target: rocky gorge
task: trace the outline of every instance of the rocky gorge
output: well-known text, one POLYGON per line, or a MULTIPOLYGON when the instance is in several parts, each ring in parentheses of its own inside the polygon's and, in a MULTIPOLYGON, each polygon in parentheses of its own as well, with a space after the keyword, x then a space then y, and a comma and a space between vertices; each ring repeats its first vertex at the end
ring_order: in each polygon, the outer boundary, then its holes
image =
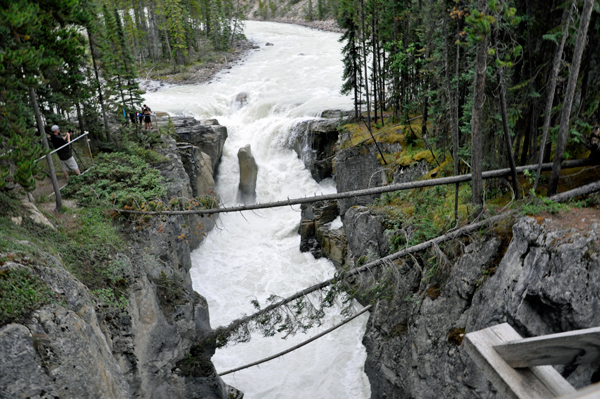
MULTIPOLYGON (((429 269, 424 255, 395 261, 390 268, 395 276, 383 299, 377 300, 369 319, 363 341, 367 351, 365 369, 371 385, 371 398, 491 398, 502 397, 467 354, 462 343, 464 334, 508 321, 523 337, 534 336, 600 326, 598 308, 600 304, 600 257, 599 253, 600 211, 596 208, 570 210, 564 214, 517 217, 469 239, 459 240, 441 265, 429 269)), ((391 238, 395 229, 384 214, 372 205, 375 198, 358 197, 339 201, 323 201, 303 206, 300 226, 301 250, 329 258, 339 270, 346 270, 391 254, 391 238)), ((322 143, 319 139, 324 126, 333 121, 321 120, 311 122, 316 131, 308 129, 298 141, 309 140, 295 149, 305 148, 303 158, 315 176, 322 169, 318 148, 337 148, 326 155, 332 160, 338 192, 354 190, 419 179, 434 167, 423 161, 389 171, 376 159, 376 150, 373 144, 340 149, 344 137, 335 135, 332 127, 329 132, 336 143, 322 143)), ((559 371, 576 389, 600 381, 599 365, 559 366, 559 371)), ((374 298, 372 292, 359 286, 355 295, 365 304, 374 298)), ((375 272, 375 278, 385 281, 385 272, 375 272)))
MULTIPOLYGON (((214 227, 214 217, 202 218, 195 216, 164 216, 150 220, 143 229, 137 229, 135 223, 125 221, 123 228, 128 231, 127 252, 113 255, 113 264, 118 265, 125 281, 126 307, 120 311, 105 311, 95 307, 90 290, 67 271, 59 258, 48 254, 43 256, 51 261, 42 264, 26 265, 11 261, 3 262, 0 273, 26 268, 46 282, 53 295, 61 299, 38 309, 24 322, 5 325, 0 330, 0 398, 26 397, 31 398, 240 398, 244 395, 218 378, 210 359, 214 350, 196 348, 195 344, 211 332, 208 307, 204 298, 193 290, 189 273, 191 265, 190 252, 200 244, 203 236, 189 233, 193 226, 200 226, 204 234, 214 227), (189 240, 180 239, 188 233, 189 240)), ((217 168, 228 130, 215 120, 197 122, 190 118, 175 120, 178 142, 167 136, 162 136, 163 144, 155 150, 169 161, 157 168, 164 179, 168 197, 188 198, 213 192, 214 186, 213 170, 217 168)))
MULTIPOLYGON (((507 321, 525 337, 597 326, 600 301, 600 262, 599 251, 600 213, 597 209, 581 209, 565 214, 518 218, 476 237, 456 243, 456 255, 436 275, 430 275, 418 257, 394 263, 397 278, 389 297, 379 300, 370 317, 363 340, 367 353, 365 371, 369 377, 372 398, 490 398, 501 397, 465 352, 462 341, 466 333, 507 321)), ((59 259, 47 254, 52 264, 36 265, 32 268, 62 300, 36 310, 27 323, 9 324, 0 329, 0 369, 9 371, 0 375, 0 397, 63 398, 131 398, 241 398, 244 394, 220 380, 210 360, 214 350, 194 345, 212 332, 206 300, 192 289, 190 275, 190 251, 199 246, 203 237, 190 234, 191 226, 201 226, 203 233, 212 230, 215 219, 195 216, 162 216, 140 231, 132 223, 129 227, 129 252, 114 255, 129 279, 127 311, 100 315, 87 288, 65 270, 59 259)), ((300 224, 301 250, 330 259, 338 269, 349 268, 391 254, 390 229, 385 216, 372 207, 373 198, 353 198, 345 201, 321 201, 303 207, 300 224)), ((337 126, 352 119, 340 111, 322 113, 327 117, 299 123, 287 145, 295 149, 315 179, 335 178, 339 192, 421 178, 430 169, 424 161, 386 173, 376 159, 374 148, 340 150, 340 142, 346 139, 337 126)), ((177 141, 165 136, 158 152, 170 160, 159 169, 167 184, 168 196, 186 198, 214 194, 214 171, 218 169, 228 130, 214 119, 202 120, 186 117, 160 118, 158 128, 174 127, 177 141)), ((600 380, 598 366, 569 366, 558 369, 577 388, 600 380)), ((31 267, 6 261, 1 270, 31 267)))

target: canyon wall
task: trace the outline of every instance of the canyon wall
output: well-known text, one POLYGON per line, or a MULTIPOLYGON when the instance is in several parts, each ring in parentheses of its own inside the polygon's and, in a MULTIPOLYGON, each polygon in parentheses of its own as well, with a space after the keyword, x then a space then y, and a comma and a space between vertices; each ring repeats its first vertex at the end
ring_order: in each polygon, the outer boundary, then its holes
MULTIPOLYGON (((127 305, 122 311, 98 311, 95 307, 89 289, 66 271, 60 260, 49 255, 54 261, 53 267, 5 262, 0 270, 27 268, 42 279, 60 301, 41 307, 25 322, 6 325, 0 328, 0 398, 28 397, 33 398, 150 398, 154 399, 191 398, 216 399, 242 398, 243 394, 225 383, 218 377, 210 359, 214 351, 194 345, 212 331, 206 300, 192 289, 189 271, 191 267, 190 251, 199 245, 203 235, 192 234, 196 225, 203 234, 213 229, 215 216, 202 218, 198 216, 165 216, 153 216, 142 229, 130 220, 120 221, 128 237, 126 253, 113 255, 125 272, 127 305)), ((226 128, 213 121, 199 122, 189 118, 177 120, 176 135, 188 143, 176 143, 174 139, 163 135, 163 144, 155 150, 171 161, 157 167, 165 180, 168 196, 186 198, 211 192, 214 187, 212 172, 217 167, 227 133, 226 128), (183 150, 186 165, 182 162, 179 147, 183 150)))
MULTIPOLYGON (((571 209, 563 214, 545 214, 535 217, 519 216, 475 236, 454 241, 447 260, 432 269, 419 255, 396 261, 384 271, 372 271, 384 291, 370 315, 363 341, 368 353, 365 369, 371 383, 372 399, 500 398, 495 389, 466 353, 462 340, 466 333, 507 322, 525 337, 600 326, 600 212, 597 208, 571 209)), ((337 268, 349 269, 391 254, 390 236, 394 230, 382 212, 371 206, 374 198, 352 198, 348 200, 323 202, 303 206, 300 228, 302 250, 331 259, 337 268)), ((334 167, 338 192, 389 184, 370 147, 336 151, 334 167)), ((572 385, 578 388, 600 380, 598 365, 556 367, 572 385)), ((410 167, 395 170, 391 175, 394 182, 418 179, 428 171, 428 166, 421 162, 410 167)), ((377 294, 354 286, 355 294, 366 304, 377 294)))

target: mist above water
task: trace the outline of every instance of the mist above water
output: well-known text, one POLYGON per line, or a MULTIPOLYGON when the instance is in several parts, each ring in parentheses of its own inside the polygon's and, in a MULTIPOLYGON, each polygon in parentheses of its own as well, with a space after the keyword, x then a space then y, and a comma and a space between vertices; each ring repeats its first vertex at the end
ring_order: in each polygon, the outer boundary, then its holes
MULTIPOLYGON (((146 103, 154 110, 166 111, 174 115, 190 115, 199 119, 216 118, 228 129, 229 137, 226 142, 217 180, 217 192, 225 205, 236 205, 239 179, 238 149, 249 143, 258 166, 257 202, 267 202, 316 194, 335 193, 335 184, 330 180, 317 184, 297 156, 287 145, 293 126, 302 120, 315 117, 325 109, 352 109, 351 98, 340 95, 342 69, 339 34, 313 30, 293 25, 248 21, 245 34, 260 46, 260 51, 252 51, 244 61, 221 73, 209 84, 167 87, 146 95, 146 103), (234 100, 239 93, 245 93, 248 102, 240 108, 234 100), (268 41, 275 46, 264 46, 268 41)), ((308 286, 334 276, 334 266, 326 259, 315 260, 312 255, 299 252, 300 237, 297 233, 300 220, 300 207, 287 207, 236 214, 224 214, 220 216, 217 229, 209 233, 203 245, 192 253, 193 267, 191 271, 194 288, 208 300, 212 327, 224 325, 243 314, 251 314, 254 310, 250 302, 256 298, 263 304, 269 295, 274 294, 284 297, 308 286)), ((370 397, 370 387, 363 369, 366 353, 361 341, 367 316, 363 315, 336 331, 298 350, 270 362, 225 376, 223 380, 244 392, 247 399, 351 398, 364 399, 370 397)), ((213 358, 217 371, 221 372, 259 360, 295 345, 341 321, 341 316, 334 310, 321 327, 287 339, 254 337, 250 342, 219 349, 213 358)))

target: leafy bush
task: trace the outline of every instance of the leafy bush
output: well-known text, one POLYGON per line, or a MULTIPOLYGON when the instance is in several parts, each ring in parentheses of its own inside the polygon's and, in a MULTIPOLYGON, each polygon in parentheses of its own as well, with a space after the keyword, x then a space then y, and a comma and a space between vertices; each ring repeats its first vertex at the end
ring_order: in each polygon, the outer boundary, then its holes
POLYGON ((109 154, 100 154, 96 159, 94 168, 87 174, 72 178, 69 184, 63 191, 64 195, 77 198, 82 204, 87 205, 96 200, 110 202, 119 207, 162 197, 166 194, 162 176, 157 170, 149 166, 147 162, 138 156, 118 152, 109 154))

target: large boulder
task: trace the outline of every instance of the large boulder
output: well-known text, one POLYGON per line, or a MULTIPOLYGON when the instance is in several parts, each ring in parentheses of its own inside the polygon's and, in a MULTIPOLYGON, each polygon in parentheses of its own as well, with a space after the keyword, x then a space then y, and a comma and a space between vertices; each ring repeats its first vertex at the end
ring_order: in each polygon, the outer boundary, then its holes
POLYGON ((238 157, 240 173, 239 191, 238 192, 240 200, 245 203, 254 203, 256 199, 256 187, 258 167, 251 151, 251 147, 249 144, 239 149, 238 153, 238 157))
MULTIPOLYGON (((227 130, 225 126, 221 126, 216 119, 201 121, 191 117, 171 117, 170 119, 175 127, 175 132, 178 137, 178 141, 187 142, 200 148, 200 150, 210 156, 213 170, 216 173, 223 151, 224 144, 227 137, 227 130)), ((169 120, 169 118, 158 118, 158 124, 161 129, 166 128, 169 120)))

